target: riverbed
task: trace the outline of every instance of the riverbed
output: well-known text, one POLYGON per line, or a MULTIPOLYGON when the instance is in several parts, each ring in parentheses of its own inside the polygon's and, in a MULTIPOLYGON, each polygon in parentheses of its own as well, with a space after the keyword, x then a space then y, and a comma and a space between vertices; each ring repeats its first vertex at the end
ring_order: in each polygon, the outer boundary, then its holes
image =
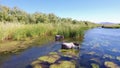
MULTIPOLYGON (((91 64, 93 63, 99 65, 100 68, 106 68, 104 63, 107 61, 112 62, 118 66, 120 66, 120 29, 116 29, 100 28, 93 28, 95 29, 91 29, 85 32, 84 38, 81 44, 81 47, 79 51, 79 61, 78 63, 80 67, 88 68, 92 68, 91 64)), ((63 42, 49 42, 51 43, 47 43, 41 46, 42 45, 38 46, 34 46, 27 49, 23 51, 16 54, 1 55, 0 58, 0 68, 29 68, 29 64, 30 65, 32 61, 36 60, 37 58, 41 56, 46 55, 50 52, 57 52, 60 48, 61 50, 61 43, 63 42)), ((81 40, 77 40, 80 42, 81 42, 81 40)), ((73 41, 68 41, 71 42, 73 41)))

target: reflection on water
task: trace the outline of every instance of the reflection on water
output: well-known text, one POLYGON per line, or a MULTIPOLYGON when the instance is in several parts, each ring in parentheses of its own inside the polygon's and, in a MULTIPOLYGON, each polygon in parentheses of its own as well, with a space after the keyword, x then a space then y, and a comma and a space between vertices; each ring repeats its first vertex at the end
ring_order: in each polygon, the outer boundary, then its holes
POLYGON ((106 68, 105 63, 107 61, 115 63, 118 66, 120 66, 120 29, 108 29, 100 28, 97 28, 87 31, 84 37, 84 40, 82 44, 82 48, 81 48, 79 56, 80 56, 80 60, 79 61, 81 66, 86 67, 84 68, 89 68, 93 67, 91 65, 91 63, 95 63, 99 65, 100 67, 101 68, 106 68))

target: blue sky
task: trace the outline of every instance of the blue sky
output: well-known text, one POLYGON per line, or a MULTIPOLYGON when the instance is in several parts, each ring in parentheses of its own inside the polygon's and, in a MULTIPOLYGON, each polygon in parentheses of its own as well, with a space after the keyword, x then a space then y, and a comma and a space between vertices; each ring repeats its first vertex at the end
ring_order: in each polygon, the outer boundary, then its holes
POLYGON ((96 22, 111 22, 120 23, 120 0, 0 0, 0 4, 5 5, 11 7, 17 6, 18 7, 25 11, 30 12, 28 13, 33 13, 37 11, 38 12, 49 13, 53 13, 60 17, 67 17, 79 20, 86 20, 96 22))

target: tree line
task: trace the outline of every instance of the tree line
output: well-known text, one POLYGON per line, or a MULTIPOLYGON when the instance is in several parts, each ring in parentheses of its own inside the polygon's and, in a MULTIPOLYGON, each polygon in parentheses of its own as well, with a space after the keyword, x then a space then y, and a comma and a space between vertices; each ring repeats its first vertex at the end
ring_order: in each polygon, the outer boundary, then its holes
POLYGON ((87 25, 89 25, 87 24, 92 22, 86 21, 82 21, 74 20, 70 18, 63 18, 59 17, 52 13, 47 14, 39 12, 31 13, 31 14, 26 12, 22 10, 17 7, 15 7, 11 8, 6 6, 0 5, 0 22, 5 22, 3 23, 9 22, 10 23, 14 22, 19 23, 30 24, 45 23, 73 23, 74 24, 79 23, 83 23, 87 25))

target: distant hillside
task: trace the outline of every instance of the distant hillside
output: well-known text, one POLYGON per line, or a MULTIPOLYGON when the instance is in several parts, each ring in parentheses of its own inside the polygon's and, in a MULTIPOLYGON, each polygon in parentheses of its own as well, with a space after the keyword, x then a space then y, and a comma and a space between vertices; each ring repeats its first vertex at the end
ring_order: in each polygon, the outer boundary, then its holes
POLYGON ((99 24, 114 24, 116 23, 110 22, 102 22, 99 24))

